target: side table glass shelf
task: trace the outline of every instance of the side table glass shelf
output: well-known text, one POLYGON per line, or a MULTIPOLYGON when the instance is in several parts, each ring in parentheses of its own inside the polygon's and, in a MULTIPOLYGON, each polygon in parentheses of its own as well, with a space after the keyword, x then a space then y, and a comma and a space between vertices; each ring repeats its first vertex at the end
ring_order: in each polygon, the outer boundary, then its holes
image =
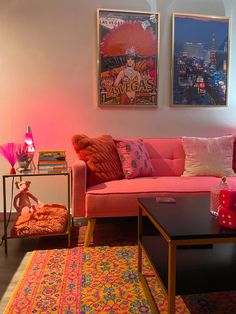
MULTIPOLYGON (((3 198, 4 224, 4 229, 3 240, 5 244, 5 254, 7 255, 8 248, 7 243, 8 239, 16 238, 39 237, 45 237, 63 235, 67 235, 68 239, 68 247, 70 247, 71 227, 71 216, 70 212, 71 204, 71 183, 72 177, 71 173, 71 168, 67 168, 62 170, 43 171, 35 170, 30 171, 18 172, 15 174, 3 174, 2 177, 3 184, 2 187, 3 198), (48 177, 51 176, 66 176, 67 178, 66 182, 67 188, 67 204, 68 216, 67 225, 63 233, 52 233, 35 235, 23 236, 15 237, 8 235, 8 224, 7 222, 8 218, 7 201, 7 197, 6 193, 7 191, 6 187, 8 179, 20 178, 21 179, 27 177, 48 177)), ((9 214, 10 216, 10 211, 9 214)))

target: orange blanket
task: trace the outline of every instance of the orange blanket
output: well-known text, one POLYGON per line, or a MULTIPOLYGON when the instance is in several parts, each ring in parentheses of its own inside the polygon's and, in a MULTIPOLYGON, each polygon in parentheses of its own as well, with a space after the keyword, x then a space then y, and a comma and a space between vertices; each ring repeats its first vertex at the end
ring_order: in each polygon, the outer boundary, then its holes
POLYGON ((11 230, 11 236, 17 237, 37 235, 42 235, 58 233, 64 233, 66 230, 68 219, 68 212, 67 208, 63 205, 59 204, 44 204, 42 207, 31 213, 19 216, 11 230))

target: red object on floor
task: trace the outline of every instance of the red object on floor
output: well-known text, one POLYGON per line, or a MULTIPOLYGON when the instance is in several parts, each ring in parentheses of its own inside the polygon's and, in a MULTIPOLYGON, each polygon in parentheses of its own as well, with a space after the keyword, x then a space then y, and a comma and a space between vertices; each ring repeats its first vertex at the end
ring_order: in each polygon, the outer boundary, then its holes
POLYGON ((221 225, 228 228, 235 229, 236 229, 236 210, 231 210, 224 207, 220 206, 218 213, 218 220, 221 225))
POLYGON ((219 199, 220 205, 225 208, 232 210, 236 210, 236 190, 230 189, 222 189, 220 192, 219 199))

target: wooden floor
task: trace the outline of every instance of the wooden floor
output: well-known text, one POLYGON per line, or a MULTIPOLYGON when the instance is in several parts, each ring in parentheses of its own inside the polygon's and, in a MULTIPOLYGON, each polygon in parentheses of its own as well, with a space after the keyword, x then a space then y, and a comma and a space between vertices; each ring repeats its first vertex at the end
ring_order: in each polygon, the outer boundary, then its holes
MULTIPOLYGON (((21 276, 23 270, 24 270, 28 260, 31 255, 31 253, 35 248, 37 244, 38 239, 34 238, 29 239, 8 239, 8 254, 9 255, 5 256, 5 252, 4 241, 0 247, 0 313, 4 313, 3 312, 11 296, 18 281, 21 276)), ((3 232, 3 223, 4 222, 0 221, 0 243, 2 238, 3 232)))

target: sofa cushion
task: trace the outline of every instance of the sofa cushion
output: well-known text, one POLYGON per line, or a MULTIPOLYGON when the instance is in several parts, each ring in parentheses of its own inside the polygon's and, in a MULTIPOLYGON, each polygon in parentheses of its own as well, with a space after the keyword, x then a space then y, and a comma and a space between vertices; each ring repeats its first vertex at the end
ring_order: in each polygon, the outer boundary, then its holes
MULTIPOLYGON (((104 183, 88 188, 86 196, 86 202, 85 217, 110 217, 133 216, 138 214, 137 198, 142 197, 158 197, 162 196, 167 197, 199 195, 209 195, 211 188, 217 186, 221 180, 217 177, 209 176, 183 177, 184 176, 175 177, 177 176, 167 177, 141 177, 130 180, 125 179, 118 181, 112 181, 104 183)), ((236 177, 228 177, 227 181, 230 186, 236 186, 236 177)))
POLYGON ((153 168, 150 159, 149 154, 141 138, 136 140, 124 140, 116 141, 117 150, 122 166, 123 171, 125 178, 130 179, 137 177, 152 176, 153 172, 153 168))
POLYGON ((191 137, 183 137, 183 147, 186 155, 185 160, 185 170, 183 174, 185 176, 195 176, 204 175, 221 176, 234 176, 235 174, 232 168, 233 160, 234 136, 230 135, 224 136, 211 138, 191 137))
POLYGON ((92 186, 106 181, 122 179, 124 176, 118 154, 117 153, 116 146, 111 136, 109 135, 103 135, 96 138, 90 138, 85 135, 82 134, 78 135, 74 135, 72 138, 72 143, 77 154, 79 158, 85 161, 87 165, 87 186, 92 186))

